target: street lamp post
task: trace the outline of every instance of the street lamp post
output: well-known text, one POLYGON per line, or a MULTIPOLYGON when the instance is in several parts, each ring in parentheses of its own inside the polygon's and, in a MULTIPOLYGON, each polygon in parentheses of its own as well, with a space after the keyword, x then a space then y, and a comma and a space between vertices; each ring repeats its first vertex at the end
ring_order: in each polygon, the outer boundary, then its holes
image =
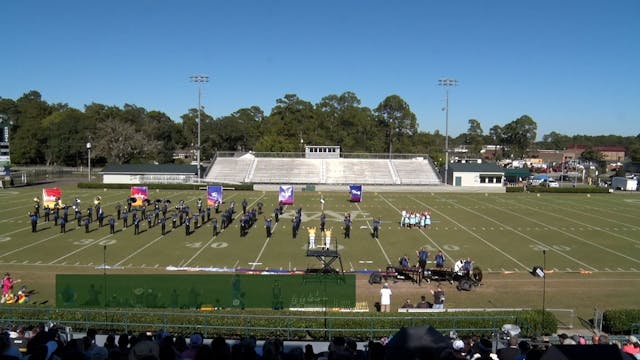
POLYGON ((88 153, 88 181, 91 182, 91 146, 92 146, 90 142, 88 142, 87 141, 86 146, 88 153))
POLYGON ((197 172, 198 182, 200 181, 201 175, 201 114, 201 91, 202 83, 205 83, 209 81, 209 76, 205 75, 191 75, 190 78, 192 82, 198 83, 198 106, 197 129, 197 172))
POLYGON ((444 87, 446 91, 445 104, 445 109, 444 107, 445 113, 445 164, 444 181, 445 185, 448 184, 448 170, 449 156, 448 133, 448 129, 449 107, 449 92, 448 88, 452 86, 458 86, 458 80, 448 78, 438 79, 438 85, 444 87))

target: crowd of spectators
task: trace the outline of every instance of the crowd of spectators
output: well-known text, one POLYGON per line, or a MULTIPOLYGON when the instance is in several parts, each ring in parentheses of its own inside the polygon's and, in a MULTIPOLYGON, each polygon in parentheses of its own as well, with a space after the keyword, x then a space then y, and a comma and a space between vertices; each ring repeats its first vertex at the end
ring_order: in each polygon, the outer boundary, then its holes
MULTIPOLYGON (((378 341, 370 341, 360 346, 352 339, 336 336, 328 344, 326 350, 316 353, 313 344, 286 346, 283 340, 278 338, 266 339, 260 346, 254 335, 231 340, 219 336, 207 340, 202 333, 195 332, 189 336, 173 335, 161 330, 154 333, 107 335, 101 345, 96 340, 97 331, 89 329, 83 338, 67 339, 67 335, 55 326, 49 327, 39 326, 32 329, 25 349, 20 349, 13 343, 10 332, 0 329, 0 359, 5 360, 219 360, 384 360, 388 340, 385 336, 378 341)), ((440 360, 464 359, 469 360, 523 360, 540 359, 551 345, 548 339, 542 338, 536 341, 519 339, 514 335, 501 342, 476 336, 465 336, 457 337, 454 333, 450 342, 440 353, 440 360)), ((556 341, 562 345, 608 345, 613 342, 620 350, 623 359, 640 359, 640 344, 635 336, 628 336, 623 343, 610 341, 606 335, 594 336, 589 339, 579 335, 559 334, 556 341)))

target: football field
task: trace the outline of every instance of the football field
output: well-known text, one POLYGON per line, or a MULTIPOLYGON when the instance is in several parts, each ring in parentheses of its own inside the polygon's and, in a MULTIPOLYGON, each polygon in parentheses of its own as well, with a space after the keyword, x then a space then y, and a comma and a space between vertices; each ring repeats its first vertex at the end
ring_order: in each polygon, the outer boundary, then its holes
MULTIPOLYGON (((362 203, 350 203, 347 191, 323 193, 296 191, 294 204, 286 206, 270 238, 265 237, 264 218, 272 215, 278 201, 277 185, 273 192, 225 190, 222 211, 234 200, 236 204, 234 222, 215 237, 210 222, 204 222, 187 237, 183 226, 171 230, 171 220, 167 221, 168 234, 162 236, 159 224, 148 229, 146 221, 141 223, 141 234, 134 235, 133 226, 123 229, 122 220, 117 222, 115 234, 110 234, 106 219, 101 229, 95 220, 87 233, 84 226, 78 227, 71 211, 66 233, 62 234, 60 228, 40 218, 37 232, 32 232, 28 212, 33 210, 33 197, 42 197, 42 187, 26 187, 0 190, 0 271, 12 271, 26 283, 42 284, 39 274, 108 272, 135 273, 139 272, 265 270, 299 271, 322 266, 316 258, 306 256, 308 241, 306 227, 318 227, 323 209, 339 250, 344 270, 357 272, 384 270, 388 264, 396 265, 400 256, 407 255, 412 263, 417 263, 416 251, 423 247, 428 250, 430 263, 438 250, 443 252, 449 265, 460 259, 468 257, 487 274, 528 274, 533 266, 546 264, 547 272, 558 274, 596 274, 602 278, 623 276, 640 278, 640 195, 626 193, 604 194, 514 194, 476 193, 470 194, 430 192, 410 193, 368 192, 365 186, 362 203), (427 209, 432 213, 432 225, 425 229, 406 229, 399 225, 402 210, 420 212, 427 209), (259 202, 264 203, 264 212, 245 237, 240 237, 239 218, 245 198, 250 210, 259 202), (302 208, 302 225, 297 238, 293 239, 291 221, 297 208, 302 208), (352 228, 350 239, 344 239, 342 228, 344 215, 351 214, 352 228), (371 237, 372 219, 382 218, 379 239, 371 237)), ((54 185, 62 189, 62 202, 70 205, 75 197, 80 198, 83 214, 99 195, 108 220, 118 202, 125 204, 129 190, 79 189, 72 185, 54 185)), ((172 207, 182 200, 194 210, 198 199, 207 200, 205 191, 156 190, 150 185, 149 199, 170 199, 172 207)), ((212 217, 221 217, 212 211, 212 217)))

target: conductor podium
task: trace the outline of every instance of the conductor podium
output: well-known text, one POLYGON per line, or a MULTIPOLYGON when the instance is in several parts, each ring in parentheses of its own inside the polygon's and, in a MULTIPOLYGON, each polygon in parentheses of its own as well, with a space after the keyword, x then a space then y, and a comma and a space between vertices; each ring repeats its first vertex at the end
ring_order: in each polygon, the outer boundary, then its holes
POLYGON ((310 274, 344 274, 343 267, 340 255, 338 251, 338 245, 336 240, 334 243, 335 248, 331 248, 319 247, 311 248, 307 245, 306 257, 313 257, 317 259, 322 266, 319 268, 312 268, 310 267, 306 269, 305 273, 310 274), (334 268, 334 263, 337 261, 339 265, 339 269, 334 268))

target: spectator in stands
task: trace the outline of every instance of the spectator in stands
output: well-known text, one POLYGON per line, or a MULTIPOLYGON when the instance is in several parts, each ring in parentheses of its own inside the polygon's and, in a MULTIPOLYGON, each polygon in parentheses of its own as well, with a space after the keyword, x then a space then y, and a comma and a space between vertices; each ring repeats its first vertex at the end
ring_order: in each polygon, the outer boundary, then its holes
POLYGON ((626 353, 630 354, 636 357, 636 358, 640 358, 640 344, 638 340, 635 336, 629 336, 626 343, 622 348, 622 351, 626 353))
POLYGON ((306 344, 305 347, 303 359, 304 357, 304 360, 316 360, 317 358, 317 356, 314 351, 313 346, 312 344, 306 344))
POLYGON ((483 338, 475 344, 475 354, 470 358, 476 360, 494 360, 498 356, 492 352, 492 342, 487 339, 483 338))
POLYGON ((103 347, 97 346, 98 347, 94 348, 90 355, 90 360, 107 360, 109 356, 109 353, 107 349, 103 347))
POLYGON ((416 303, 416 308, 430 308, 433 306, 427 301, 426 300, 426 296, 422 295, 421 298, 420 303, 419 301, 417 305, 416 303))
POLYGON ((9 332, 2 332, 0 335, 0 358, 8 360, 18 360, 22 359, 22 355, 19 349, 15 346, 11 340, 9 332))
POLYGON ((405 309, 410 308, 414 308, 413 304, 411 303, 410 299, 406 299, 402 306, 400 307, 405 309))
POLYGON ((380 303, 381 305, 381 312, 389 312, 390 310, 390 305, 392 292, 390 288, 389 287, 388 283, 384 283, 384 284, 381 290, 380 289, 381 299, 380 303))
POLYGON ((523 340, 518 343, 518 349, 520 353, 518 357, 515 359, 519 360, 523 360, 527 358, 527 355, 531 349, 531 345, 527 341, 523 340))
POLYGON ((159 360, 176 360, 180 359, 180 354, 176 349, 173 337, 169 335, 165 333, 159 336, 157 342, 159 346, 159 360))
POLYGON ((445 350, 441 353, 440 360, 458 360, 467 359, 465 352, 464 354, 465 345, 462 340, 454 340, 451 347, 445 350))
POLYGON ((225 360, 230 359, 230 346, 226 342, 224 338, 220 336, 216 336, 211 342, 211 346, 213 354, 213 359, 218 359, 225 360))
POLYGON ((595 345, 595 344, 599 344, 599 336, 597 335, 593 335, 591 339, 591 343, 595 345))
POLYGON ((518 338, 515 336, 511 336, 507 342, 506 347, 497 350, 496 354, 500 360, 516 360, 520 354, 520 351, 518 347, 518 338))
POLYGON ((203 345, 203 335, 197 332, 192 334, 189 341, 189 345, 188 349, 181 354, 181 358, 184 360, 194 360, 197 352, 199 348, 203 345))
POLYGON ((120 354, 120 358, 122 359, 126 359, 128 358, 129 350, 129 338, 128 334, 124 333, 120 334, 117 341, 118 347, 118 351, 120 354))
POLYGON ((147 336, 144 334, 142 334, 131 342, 136 344, 131 347, 129 354, 129 360, 159 360, 159 346, 147 336))
POLYGON ((115 336, 114 334, 111 334, 107 335, 105 342, 103 345, 108 351, 113 351, 111 350, 117 349, 117 345, 115 341, 115 336))

